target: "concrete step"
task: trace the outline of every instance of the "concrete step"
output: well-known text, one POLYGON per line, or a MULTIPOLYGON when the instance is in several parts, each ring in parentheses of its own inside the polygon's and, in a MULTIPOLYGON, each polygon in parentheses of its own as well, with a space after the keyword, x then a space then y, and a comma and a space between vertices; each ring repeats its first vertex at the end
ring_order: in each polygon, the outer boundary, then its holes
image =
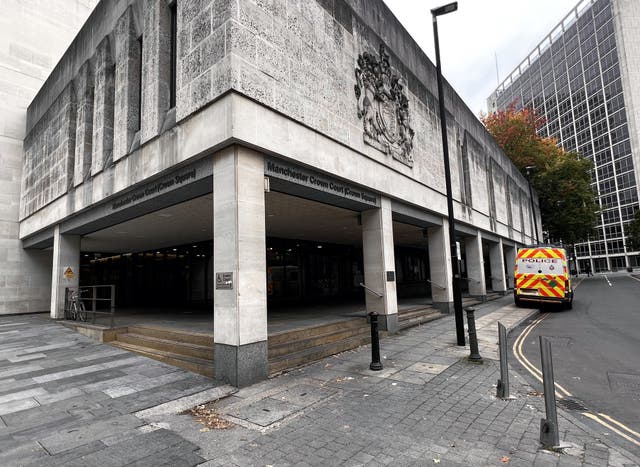
POLYGON ((146 347, 151 349, 158 350, 180 355, 199 358, 207 360, 213 360, 214 351, 213 346, 206 346, 164 339, 129 332, 127 333, 121 333, 117 335, 117 341, 141 347, 146 347))
POLYGON ((149 326, 135 325, 128 327, 128 332, 134 334, 183 343, 203 346, 213 348, 214 342, 213 337, 213 333, 201 333, 165 328, 157 326, 149 326))
POLYGON ((431 308, 424 308, 423 310, 419 310, 406 313, 400 313, 398 317, 398 327, 400 331, 408 328, 426 323, 440 318, 446 316, 446 315, 435 309, 431 308))
POLYGON ((336 331, 340 331, 351 328, 357 328, 363 325, 366 321, 364 317, 360 318, 348 318, 344 320, 325 324, 317 326, 283 331, 269 335, 269 344, 275 346, 281 344, 305 339, 311 337, 336 331))
POLYGON ((269 371, 270 375, 274 375, 288 369, 292 369, 298 367, 314 362, 322 358, 370 343, 370 334, 361 334, 356 336, 328 344, 317 346, 271 359, 269 359, 269 371))
MULTIPOLYGON (((310 348, 338 342, 358 335, 370 333, 370 328, 364 319, 360 319, 360 326, 355 327, 351 326, 335 330, 334 326, 327 327, 321 326, 309 330, 308 337, 303 337, 296 340, 292 339, 283 342, 273 343, 272 338, 269 338, 269 357, 270 359, 282 356, 282 355, 295 353, 310 348)), ((296 335, 300 338, 300 333, 296 335)))
POLYGON ((208 377, 213 378, 214 374, 214 368, 213 361, 199 358, 180 355, 170 352, 159 350, 118 341, 112 341, 110 345, 154 359, 170 365, 185 369, 208 377))

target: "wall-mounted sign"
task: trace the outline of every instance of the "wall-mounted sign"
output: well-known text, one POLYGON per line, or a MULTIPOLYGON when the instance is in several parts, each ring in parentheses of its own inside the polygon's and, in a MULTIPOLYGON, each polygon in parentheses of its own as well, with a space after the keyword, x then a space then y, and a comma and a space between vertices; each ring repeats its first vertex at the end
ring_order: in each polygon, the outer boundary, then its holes
POLYGON ((166 175, 143 185, 114 200, 110 203, 112 212, 131 206, 190 184, 203 178, 212 175, 212 158, 204 158, 184 167, 174 170, 166 175))
POLYGON ((391 282, 395 281, 395 271, 386 271, 386 278, 387 282, 391 282))
POLYGON ((375 193, 359 187, 309 169, 291 164, 275 159, 265 158, 265 176, 283 180, 327 193, 371 206, 378 206, 378 198, 375 193))
POLYGON ((229 290, 233 289, 233 272, 217 272, 216 275, 216 290, 229 290))
POLYGON ((73 267, 68 266, 64 268, 63 275, 65 279, 70 280, 74 278, 75 276, 75 274, 72 268, 73 267))

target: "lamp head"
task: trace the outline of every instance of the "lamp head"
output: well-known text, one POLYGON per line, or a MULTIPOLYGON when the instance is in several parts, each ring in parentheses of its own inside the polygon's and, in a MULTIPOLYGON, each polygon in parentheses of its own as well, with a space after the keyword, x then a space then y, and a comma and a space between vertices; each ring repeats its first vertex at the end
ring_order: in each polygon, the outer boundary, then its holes
POLYGON ((457 1, 456 1, 433 9, 431 10, 432 16, 436 17, 439 16, 443 15, 456 11, 458 7, 457 1))

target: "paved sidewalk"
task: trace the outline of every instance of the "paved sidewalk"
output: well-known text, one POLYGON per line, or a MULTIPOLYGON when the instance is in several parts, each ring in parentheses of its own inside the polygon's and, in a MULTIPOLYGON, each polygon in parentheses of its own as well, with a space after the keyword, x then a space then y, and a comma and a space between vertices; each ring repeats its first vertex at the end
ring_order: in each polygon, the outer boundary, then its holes
POLYGON ((495 384, 499 376, 496 349, 496 320, 512 328, 535 311, 514 308, 509 297, 478 307, 477 322, 483 365, 467 363, 468 349, 456 347, 453 317, 447 317, 381 340, 384 371, 369 371, 370 349, 367 345, 239 391, 227 386, 218 386, 210 380, 91 341, 43 318, 19 316, 0 319, 0 465, 208 465, 467 465, 639 465, 639 453, 626 451, 618 439, 588 426, 566 411, 558 409, 562 441, 572 446, 564 455, 539 450, 539 424, 545 402, 512 371, 511 390, 516 399, 506 401, 495 399, 495 384), (189 407, 223 396, 212 406, 222 418, 235 424, 229 429, 209 429, 180 413, 189 407))

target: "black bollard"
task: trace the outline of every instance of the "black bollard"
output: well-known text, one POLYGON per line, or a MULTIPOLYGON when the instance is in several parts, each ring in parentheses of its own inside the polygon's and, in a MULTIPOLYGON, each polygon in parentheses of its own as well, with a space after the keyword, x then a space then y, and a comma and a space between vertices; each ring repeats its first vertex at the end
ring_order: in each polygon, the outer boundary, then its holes
POLYGON ((468 330, 470 346, 470 355, 468 359, 469 361, 482 364, 483 360, 479 352, 477 337, 476 333, 474 311, 475 313, 475 308, 469 307, 465 309, 467 314, 468 330))
POLYGON ((372 354, 372 361, 370 365, 370 369, 374 371, 379 371, 383 369, 383 366, 380 360, 380 348, 379 344, 378 323, 378 314, 374 312, 369 313, 371 328, 371 332, 372 354))

